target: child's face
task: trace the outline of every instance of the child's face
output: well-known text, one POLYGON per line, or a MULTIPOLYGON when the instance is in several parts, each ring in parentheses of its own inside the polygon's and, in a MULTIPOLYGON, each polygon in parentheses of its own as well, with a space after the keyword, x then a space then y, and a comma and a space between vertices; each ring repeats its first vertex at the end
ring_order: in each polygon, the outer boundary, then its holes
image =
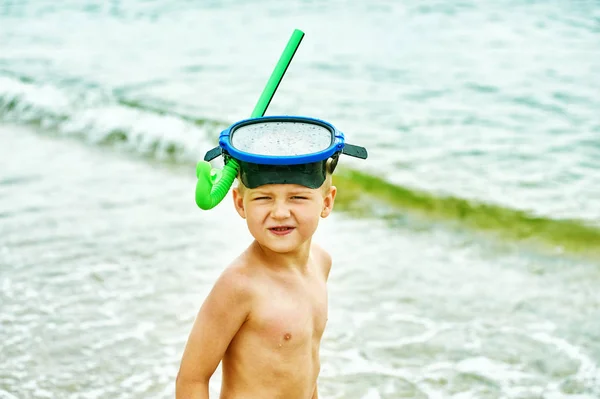
POLYGON ((246 221, 251 234, 260 244, 278 253, 287 253, 295 250, 312 237, 317 228, 320 217, 327 217, 332 210, 337 188, 332 186, 326 190, 322 188, 312 189, 297 184, 270 184, 251 189, 246 188, 242 190, 235 188, 233 192, 234 203, 237 211, 246 221))

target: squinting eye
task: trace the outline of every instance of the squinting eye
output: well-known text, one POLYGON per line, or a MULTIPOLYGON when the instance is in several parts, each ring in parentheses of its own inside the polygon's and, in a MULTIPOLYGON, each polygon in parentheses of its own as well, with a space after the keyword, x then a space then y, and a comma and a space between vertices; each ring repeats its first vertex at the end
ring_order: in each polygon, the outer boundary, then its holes
POLYGON ((292 199, 299 199, 304 200, 308 199, 307 197, 299 196, 293 196, 292 199))
POLYGON ((259 200, 269 199, 269 197, 264 197, 265 196, 261 197, 258 197, 253 199, 254 201, 259 200))

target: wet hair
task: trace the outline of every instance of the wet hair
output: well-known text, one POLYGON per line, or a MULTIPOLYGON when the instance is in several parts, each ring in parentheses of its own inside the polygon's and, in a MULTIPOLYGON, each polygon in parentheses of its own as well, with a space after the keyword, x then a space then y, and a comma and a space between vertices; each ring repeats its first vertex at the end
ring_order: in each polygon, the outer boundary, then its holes
POLYGON ((332 178, 333 172, 337 164, 337 159, 335 159, 335 160, 331 158, 327 160, 326 167, 326 175, 325 180, 321 186, 320 189, 322 191, 323 195, 327 195, 332 185, 332 178))

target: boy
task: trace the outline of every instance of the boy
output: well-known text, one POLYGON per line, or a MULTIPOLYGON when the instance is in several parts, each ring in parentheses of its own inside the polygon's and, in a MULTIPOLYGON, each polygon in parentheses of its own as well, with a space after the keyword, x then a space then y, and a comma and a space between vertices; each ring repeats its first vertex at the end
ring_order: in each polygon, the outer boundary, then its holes
POLYGON ((246 222, 255 241, 222 273, 200 309, 186 345, 176 383, 176 399, 208 398, 208 382, 219 363, 223 360, 222 398, 318 398, 316 379, 319 373, 319 346, 327 319, 327 300, 326 283, 331 265, 331 258, 324 250, 311 242, 320 217, 325 218, 331 213, 336 195, 336 187, 331 185, 330 173, 320 188, 313 189, 296 184, 270 184, 248 189, 241 183, 232 191, 235 209, 246 222))
MULTIPOLYGON (((319 352, 320 342, 327 320, 327 295, 326 284, 332 262, 330 255, 311 241, 320 219, 328 216, 332 211, 337 191, 331 177, 341 153, 364 159, 368 156, 364 148, 346 144, 342 133, 326 122, 304 117, 265 117, 236 123, 220 134, 219 147, 208 152, 204 160, 210 160, 221 151, 227 159, 223 174, 233 178, 239 165, 239 184, 233 191, 234 206, 239 215, 246 220, 248 228, 255 241, 228 266, 218 279, 199 311, 184 351, 176 384, 176 399, 208 399, 209 380, 221 360, 223 373, 221 399, 318 398, 317 379, 320 369, 319 352), (263 143, 271 148, 255 148, 258 141, 263 143)), ((196 194, 207 195, 206 186, 198 173, 199 179, 196 194)))

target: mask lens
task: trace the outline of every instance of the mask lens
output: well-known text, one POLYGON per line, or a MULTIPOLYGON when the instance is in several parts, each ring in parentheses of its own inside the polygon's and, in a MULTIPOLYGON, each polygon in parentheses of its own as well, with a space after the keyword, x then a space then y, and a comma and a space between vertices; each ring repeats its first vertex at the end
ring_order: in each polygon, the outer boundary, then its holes
POLYGON ((291 156, 306 155, 322 151, 330 147, 333 142, 333 132, 325 126, 309 122, 287 121, 265 121, 267 122, 249 123, 236 128, 231 134, 231 145, 238 150, 250 154, 274 156, 291 156))

